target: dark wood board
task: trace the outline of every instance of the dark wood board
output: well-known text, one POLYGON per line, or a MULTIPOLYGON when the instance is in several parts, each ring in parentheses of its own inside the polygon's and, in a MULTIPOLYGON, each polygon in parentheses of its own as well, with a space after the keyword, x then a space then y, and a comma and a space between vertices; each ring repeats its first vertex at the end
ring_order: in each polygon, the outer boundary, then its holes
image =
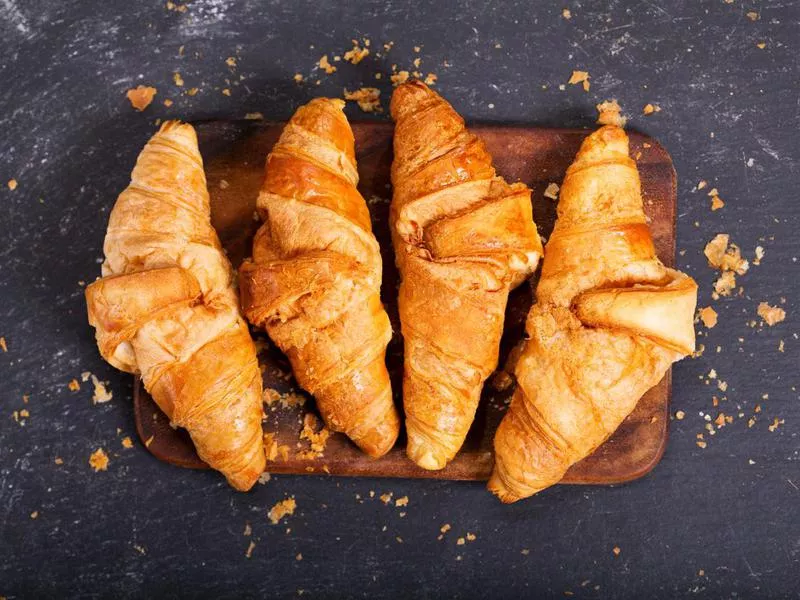
MULTIPOLYGON (((405 455, 403 434, 391 452, 377 461, 362 454, 342 433, 331 436, 323 456, 312 460, 298 456, 308 445, 299 441, 304 411, 313 410, 313 400, 308 395, 305 406, 288 408, 276 404, 266 407, 265 431, 275 433, 276 442, 289 448, 288 456, 268 463, 270 473, 329 473, 334 475, 486 480, 492 469, 492 440, 514 388, 498 392, 489 378, 474 422, 459 455, 442 471, 429 471, 419 468, 405 455)), ((282 130, 283 123, 216 121, 197 124, 212 203, 212 220, 235 267, 249 254, 252 237, 259 224, 253 213, 263 174, 264 159, 282 130)), ((532 188, 534 218, 545 240, 554 224, 556 202, 542 196, 549 183, 561 181, 587 131, 476 125, 472 129, 485 140, 498 172, 510 181, 522 180, 532 188)), ((666 445, 671 380, 669 371, 662 381, 647 393, 615 434, 593 454, 570 469, 563 483, 597 484, 621 483, 643 476, 659 462, 666 445)), ((361 192, 368 202, 384 262, 383 298, 395 332, 386 355, 396 402, 401 408, 402 349, 396 299, 398 280, 388 227, 392 126, 388 123, 354 123, 361 192)), ((638 158, 646 211, 659 256, 668 266, 673 264, 675 248, 675 174, 670 156, 656 141, 631 131, 631 155, 638 158)), ((151 453, 160 459, 183 467, 204 468, 187 433, 173 428, 137 380, 134 392, 137 430, 151 453)), ((500 366, 524 334, 524 323, 537 281, 537 276, 510 294, 500 358, 500 366)), ((256 334, 265 348, 260 352, 265 388, 302 393, 291 377, 288 362, 261 332, 256 334)))

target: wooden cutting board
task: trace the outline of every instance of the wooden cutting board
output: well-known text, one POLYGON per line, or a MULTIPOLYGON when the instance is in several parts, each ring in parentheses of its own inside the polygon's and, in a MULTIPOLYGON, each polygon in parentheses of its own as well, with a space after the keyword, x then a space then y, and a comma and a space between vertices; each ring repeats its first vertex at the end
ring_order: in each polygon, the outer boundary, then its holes
MULTIPOLYGON (((315 410, 310 396, 304 406, 282 407, 279 402, 266 407, 265 432, 274 433, 277 444, 287 446, 288 452, 267 464, 270 473, 329 473, 334 475, 487 480, 492 468, 492 441, 513 390, 497 391, 489 378, 473 425, 459 455, 442 471, 426 471, 416 466, 404 455, 405 439, 403 433, 394 449, 377 461, 364 456, 342 433, 331 436, 323 456, 312 460, 299 457, 309 444, 299 439, 304 412, 315 410)), ((197 124, 211 198, 213 223, 235 267, 250 253, 251 239, 257 228, 255 206, 266 156, 282 131, 283 123, 214 121, 197 124)), ((532 188, 534 218, 545 241, 552 230, 557 202, 542 196, 551 181, 560 184, 587 131, 489 125, 475 125, 471 129, 484 140, 494 159, 497 172, 510 182, 521 180, 532 188)), ((671 379, 669 371, 661 382, 648 392, 614 435, 593 454, 571 468, 562 482, 566 483, 597 484, 620 483, 643 476, 658 463, 666 446, 671 379)), ((397 406, 402 408, 401 389, 403 356, 396 302, 398 279, 388 227, 393 127, 389 122, 354 123, 361 194, 368 200, 375 234, 382 248, 384 267, 383 296, 395 333, 386 355, 397 406)), ((638 161, 647 216, 660 259, 672 267, 675 251, 676 177, 670 156, 656 141, 631 131, 631 154, 638 161)), ((162 460, 185 467, 205 468, 185 431, 173 429, 137 379, 134 389, 135 412, 138 432, 152 454, 162 460)), ((500 366, 523 336, 525 319, 539 275, 510 294, 500 355, 500 366)), ((265 343, 259 357, 264 368, 264 388, 302 394, 291 376, 288 362, 262 333, 255 336, 265 343)))

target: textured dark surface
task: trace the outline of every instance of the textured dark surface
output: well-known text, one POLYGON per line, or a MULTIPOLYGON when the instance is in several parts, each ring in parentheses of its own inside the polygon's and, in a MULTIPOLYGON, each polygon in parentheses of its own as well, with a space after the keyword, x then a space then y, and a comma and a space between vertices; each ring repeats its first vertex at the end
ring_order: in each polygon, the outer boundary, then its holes
POLYGON ((329 3, 194 0, 183 13, 166 9, 163 2, 0 1, 0 201, 4 238, 0 259, 0 331, 9 349, 0 353, 3 416, 0 420, 0 595, 11 597, 298 597, 447 597, 702 597, 796 597, 800 589, 800 455, 796 303, 798 240, 797 180, 800 173, 798 66, 800 6, 795 2, 570 2, 571 19, 562 18, 561 4, 422 2, 329 3), (597 101, 616 96, 631 116, 631 125, 658 139, 673 155, 679 183, 678 264, 700 282, 700 306, 714 305, 720 324, 699 338, 706 353, 675 366, 673 407, 686 417, 672 422, 670 443, 662 463, 646 478, 620 487, 555 487, 526 502, 503 507, 477 483, 278 476, 249 494, 236 494, 213 472, 186 471, 158 462, 139 445, 123 450, 119 439, 133 433, 130 379, 101 361, 85 318, 82 285, 96 277, 107 215, 157 117, 238 118, 255 111, 282 120, 309 97, 378 82, 387 98, 390 65, 407 68, 421 56, 421 71, 439 74, 438 87, 469 120, 590 127, 597 101), (717 232, 728 232, 750 260, 758 244, 767 251, 760 265, 738 278, 743 294, 711 301, 712 271, 701 251, 717 232), (343 54, 355 36, 396 43, 386 58, 371 57, 299 85, 291 77, 308 74, 321 55, 343 54), (109 382, 114 401, 93 407, 91 381, 72 393, 66 383, 86 370, 109 382), (142 114, 132 110, 123 93, 138 82, 159 88, 155 103, 142 114), (297 513, 276 527, 265 516, 272 504, 292 494, 298 503, 297 513), (755 311, 759 301, 782 304, 788 318, 772 328, 761 325, 755 311), (93 473, 88 454, 101 446, 112 456, 108 472, 93 473), (564 84, 574 68, 590 71, 591 91, 564 84), (720 411, 736 418, 712 436, 701 413, 715 419, 720 411), (716 186, 727 205, 712 214, 706 192, 716 186), (408 507, 386 506, 377 496, 409 497, 408 507), (22 426, 11 414, 24 408, 31 414, 22 426), (640 110, 650 101, 662 111, 645 117, 640 110), (174 86, 173 72, 182 73, 184 88, 174 86), (439 541, 439 528, 447 522, 453 528, 439 541), (13 177, 20 183, 14 192, 4 184, 13 177), (710 182, 704 191, 694 191, 701 178, 710 182), (714 409, 711 396, 727 397, 714 409), (469 531, 477 538, 458 546, 469 531), (707 448, 695 445, 703 431, 707 448))

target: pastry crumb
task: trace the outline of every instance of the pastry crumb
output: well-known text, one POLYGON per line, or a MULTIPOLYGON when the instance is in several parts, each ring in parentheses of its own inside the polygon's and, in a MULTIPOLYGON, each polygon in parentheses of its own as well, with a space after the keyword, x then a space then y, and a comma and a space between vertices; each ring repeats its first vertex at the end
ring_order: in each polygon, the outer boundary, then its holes
POLYGON ((231 56, 226 59, 226 65, 233 68, 237 66, 237 60, 235 57, 231 56))
POLYGON ((572 16, 571 12, 568 8, 564 8, 561 14, 564 19, 568 20, 572 18, 572 16))
POLYGON ((390 78, 394 86, 397 86, 407 82, 409 78, 410 74, 407 70, 403 70, 398 72, 391 75, 390 78))
POLYGON ((13 191, 17 189, 18 185, 18 183, 16 179, 12 178, 12 179, 8 180, 7 185, 10 191, 13 191))
POLYGON ((282 518, 293 515, 293 514, 296 509, 296 502, 294 497, 289 497, 275 504, 270 510, 268 514, 269 519, 273 525, 278 524, 282 518))
POLYGON ((758 315, 766 322, 768 326, 772 326, 783 321, 786 316, 785 310, 779 307, 769 305, 767 302, 761 302, 758 306, 757 311, 758 315))
POLYGON ((54 463, 57 465, 63 465, 64 463, 63 459, 61 457, 57 457, 54 459, 54 463))
POLYGON ((140 112, 144 111, 152 102, 157 92, 156 88, 149 86, 140 85, 135 88, 127 90, 126 95, 132 107, 140 112))
POLYGON ((711 208, 712 212, 720 209, 724 207, 725 205, 724 201, 719 197, 718 189, 714 188, 707 194, 711 199, 711 208))
POLYGON ((612 551, 615 556, 619 556, 621 552, 621 549, 617 546, 615 546, 612 550, 612 551))
POLYGON ((598 113, 597 125, 610 125, 624 128, 628 119, 621 114, 621 107, 615 99, 611 99, 596 105, 598 113))
POLYGON ((256 546, 256 544, 251 540, 249 543, 248 547, 245 554, 246 558, 250 559, 256 546))
POLYGON ((560 188, 558 184, 551 182, 547 187, 543 193, 544 197, 553 200, 558 200, 558 197, 560 188))
POLYGON ((323 455, 328 440, 332 432, 324 426, 318 418, 312 413, 306 413, 303 419, 303 428, 299 436, 301 440, 308 440, 310 444, 311 454, 311 458, 317 458, 323 455))
POLYGON ((319 68, 324 70, 327 74, 331 74, 337 71, 337 67, 331 65, 326 54, 320 58, 317 64, 319 68))
POLYGON ((475 541, 477 536, 474 534, 470 532, 467 532, 466 537, 467 541, 471 541, 469 542, 475 541))
POLYGON ((360 63, 364 58, 370 54, 370 50, 366 47, 362 48, 357 40, 353 39, 355 40, 351 40, 353 44, 353 48, 344 53, 344 60, 349 62, 354 65, 360 63))
POLYGON ((757 21, 759 18, 759 14, 754 11, 750 11, 746 13, 747 18, 751 20, 752 21, 757 21))
POLYGON ((251 113, 246 113, 244 118, 246 119, 244 120, 263 120, 264 118, 263 114, 259 112, 253 112, 251 113))
POLYGON ((176 72, 173 75, 173 80, 176 86, 181 87, 184 85, 184 81, 180 73, 176 72))
POLYGON ((387 505, 391 502, 393 494, 392 492, 388 492, 383 494, 379 497, 382 502, 387 505))
POLYGON ((380 101, 380 89, 372 87, 363 87, 350 93, 346 88, 344 91, 344 97, 346 100, 355 101, 363 112, 368 113, 379 113, 383 111, 380 101))
POLYGON ((68 384, 68 389, 73 392, 81 390, 80 389, 80 384, 77 380, 77 379, 73 378, 68 384))
POLYGON ((699 311, 699 316, 706 328, 711 328, 715 327, 718 321, 718 315, 716 311, 711 307, 705 307, 699 311))
POLYGON ((589 83, 590 76, 588 71, 573 70, 570 78, 567 83, 573 85, 582 84, 584 91, 588 92, 590 88, 590 81, 589 83))
POLYGON ((109 459, 103 448, 99 448, 90 455, 89 462, 90 466, 94 469, 95 472, 104 471, 108 469, 109 459))
POLYGON ((683 420, 685 417, 685 412, 682 410, 677 410, 675 414, 675 418, 678 420, 683 420))
POLYGON ((749 265, 748 261, 742 258, 740 248, 734 244, 730 243, 730 239, 728 234, 718 234, 705 246, 704 253, 708 260, 710 266, 725 271, 733 271, 740 275, 744 274, 749 270, 749 265))
POLYGON ((398 507, 404 507, 408 505, 409 500, 408 496, 402 496, 404 497, 397 498, 395 501, 395 506, 398 507))
POLYGON ((39 514, 39 512, 38 511, 34 511, 30 513, 30 518, 34 520, 38 518, 39 514))
POLYGON ((109 402, 113 397, 113 393, 106 388, 105 383, 99 380, 96 376, 92 374, 91 377, 94 387, 94 391, 92 399, 94 404, 99 404, 109 402))
POLYGON ((133 443, 131 438, 128 435, 121 440, 121 444, 124 448, 129 449, 133 447, 133 443))
POLYGON ((768 430, 771 432, 775 432, 779 427, 781 425, 785 423, 784 419, 780 419, 777 417, 775 417, 771 425, 768 426, 768 430))
POLYGON ((438 76, 436 74, 432 73, 428 73, 424 79, 424 83, 429 86, 435 85, 436 81, 438 80, 438 76))
POLYGON ((457 545, 462 546, 460 545, 465 545, 466 542, 464 538, 463 537, 459 537, 456 542, 457 545))
POLYGON ((661 110, 660 106, 649 103, 643 107, 643 114, 646 115, 650 115, 657 112, 660 112, 661 110))
POLYGON ((757 266, 761 264, 761 260, 765 257, 765 251, 763 247, 759 245, 760 246, 756 246, 754 253, 755 257, 753 260, 753 264, 757 266))

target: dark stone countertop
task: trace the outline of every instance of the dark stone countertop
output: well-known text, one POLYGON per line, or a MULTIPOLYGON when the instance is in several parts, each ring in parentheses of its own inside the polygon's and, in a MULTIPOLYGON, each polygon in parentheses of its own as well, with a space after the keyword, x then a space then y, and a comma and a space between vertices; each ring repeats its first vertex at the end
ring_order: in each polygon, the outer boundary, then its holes
MULTIPOLYGON (((798 50, 800 7, 796 2, 715 1, 530 3, 522 2, 284 2, 193 0, 183 13, 161 2, 6 0, 0 3, 0 213, 5 242, 0 250, 0 330, 9 351, 0 353, 3 416, 0 420, 0 594, 12 598, 73 597, 437 597, 715 598, 796 597, 800 590, 800 461, 797 333, 800 125, 798 50), (248 494, 235 494, 216 473, 184 471, 155 461, 140 444, 123 450, 119 439, 134 434, 130 378, 102 362, 86 320, 82 284, 97 276, 108 212, 125 185, 137 154, 159 119, 241 118, 251 111, 282 120, 310 97, 378 83, 387 106, 391 65, 408 70, 419 56, 423 73, 437 73, 439 88, 469 120, 592 127, 597 102, 615 96, 630 116, 630 126, 658 138, 674 157, 679 182, 678 265, 700 282, 700 305, 717 309, 720 323, 710 331, 698 325, 705 353, 675 366, 673 408, 686 416, 671 423, 671 439, 663 462, 645 479, 617 487, 556 487, 517 505, 503 506, 476 483, 277 476, 248 494), (714 277, 701 251, 720 232, 728 233, 751 262, 757 245, 765 248, 764 258, 739 279, 743 294, 712 301, 714 277), (312 69, 320 56, 341 54, 365 36, 374 52, 357 66, 341 63, 333 76, 312 69), (109 382, 114 401, 93 407, 91 382, 72 393, 66 384, 86 370, 109 382), (142 114, 131 109, 124 92, 138 83, 157 87, 156 102, 142 114), (268 523, 267 509, 291 494, 298 511, 278 527, 268 523), (766 328, 755 313, 762 300, 786 309, 786 321, 766 328), (93 473, 87 457, 100 446, 112 455, 108 472, 93 473), (574 69, 589 71, 591 90, 564 84, 574 69), (704 427, 721 412, 736 418, 712 436, 704 427), (408 507, 385 506, 378 495, 409 496, 408 507), (711 213, 708 191, 716 186, 726 205, 711 213), (647 102, 662 108, 648 117, 641 112, 647 102), (395 44, 385 57, 374 56, 390 40, 395 44), (30 416, 18 424, 12 413, 26 409, 30 416), (455 542, 469 531, 477 538, 463 545, 455 542), (179 89, 172 78, 178 71, 186 84, 179 89), (713 408, 712 395, 728 398, 713 408), (444 523, 453 528, 438 541, 444 523), (294 73, 310 78, 298 86, 294 73), (695 444, 703 431, 706 449, 695 444)), ((353 104, 349 116, 364 117, 353 104)))

